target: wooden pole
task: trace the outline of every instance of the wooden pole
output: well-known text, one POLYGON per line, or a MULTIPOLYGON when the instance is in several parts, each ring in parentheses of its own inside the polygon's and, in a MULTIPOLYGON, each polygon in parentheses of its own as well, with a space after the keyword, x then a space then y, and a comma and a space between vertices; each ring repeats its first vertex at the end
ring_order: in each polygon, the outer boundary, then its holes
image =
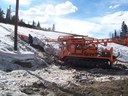
POLYGON ((18 16, 19 4, 19 0, 16 0, 16 6, 15 19, 15 27, 14 40, 14 50, 17 51, 17 36, 18 24, 18 16))

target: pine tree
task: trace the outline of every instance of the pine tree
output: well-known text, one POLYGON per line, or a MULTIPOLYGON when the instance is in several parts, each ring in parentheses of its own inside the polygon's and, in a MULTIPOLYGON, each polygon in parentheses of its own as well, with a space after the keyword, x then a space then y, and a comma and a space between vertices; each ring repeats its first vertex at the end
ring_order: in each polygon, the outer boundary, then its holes
POLYGON ((121 37, 124 38, 126 37, 126 34, 128 29, 126 23, 125 25, 125 21, 122 22, 121 30, 122 32, 121 33, 121 37))
POLYGON ((53 24, 52 31, 55 31, 55 24, 53 24))
POLYGON ((40 26, 40 22, 38 20, 37 28, 42 28, 40 26))
POLYGON ((8 10, 7 8, 6 18, 6 22, 9 23, 10 23, 11 19, 11 6, 9 6, 8 10))
POLYGON ((2 9, 0 7, 0 22, 3 21, 4 17, 4 13, 2 9))
POLYGON ((20 21, 19 19, 19 24, 20 26, 24 26, 27 27, 24 21, 23 20, 22 18, 20 21))
POLYGON ((34 29, 36 26, 36 24, 34 20, 33 21, 32 25, 33 27, 34 29))
POLYGON ((127 31, 127 26, 123 20, 121 28, 122 30, 122 32, 126 33, 127 31))
POLYGON ((114 36, 115 37, 117 37, 117 33, 115 29, 114 36))

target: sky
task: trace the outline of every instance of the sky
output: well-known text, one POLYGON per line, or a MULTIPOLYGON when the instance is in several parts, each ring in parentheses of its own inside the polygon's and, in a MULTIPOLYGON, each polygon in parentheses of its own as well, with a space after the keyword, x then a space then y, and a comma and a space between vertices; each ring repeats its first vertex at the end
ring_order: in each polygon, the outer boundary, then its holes
MULTIPOLYGON (((120 31, 121 29, 121 25, 124 20, 127 25, 128 25, 128 0, 19 0, 19 18, 24 20, 26 23, 30 23, 34 20, 36 22, 40 21, 39 22, 41 23, 41 27, 52 27, 53 24, 55 24, 55 29, 58 31, 73 33, 82 34, 82 35, 86 35, 97 38, 109 38, 112 32, 113 34, 114 30, 120 31)), ((11 5, 11 11, 13 15, 15 11, 15 6, 16 0, 1 0, 0 3, 0 8, 2 8, 6 14, 6 11, 9 5, 11 5)))

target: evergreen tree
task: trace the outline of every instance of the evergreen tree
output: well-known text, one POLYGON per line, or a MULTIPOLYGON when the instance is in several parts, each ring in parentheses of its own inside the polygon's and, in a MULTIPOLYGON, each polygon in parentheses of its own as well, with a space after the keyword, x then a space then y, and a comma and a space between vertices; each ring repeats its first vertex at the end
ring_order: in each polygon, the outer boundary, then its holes
POLYGON ((33 27, 34 29, 36 26, 36 24, 34 20, 33 21, 32 25, 33 27))
POLYGON ((37 28, 42 28, 40 26, 40 22, 38 20, 37 28))
POLYGON ((114 36, 115 37, 117 37, 117 33, 115 29, 114 36))
POLYGON ((55 24, 53 24, 52 31, 55 31, 55 24))
POLYGON ((2 9, 0 7, 0 22, 2 22, 4 18, 4 13, 2 9))
POLYGON ((122 32, 127 33, 127 26, 123 20, 122 24, 122 28, 121 26, 122 32))
POLYGON ((9 23, 10 23, 11 19, 11 6, 9 6, 8 10, 7 8, 6 18, 6 22, 9 23))
POLYGON ((121 38, 125 38, 126 36, 127 30, 128 30, 127 26, 124 21, 122 22, 121 31, 122 31, 120 35, 121 35, 121 38))
POLYGON ((24 21, 23 20, 22 18, 20 21, 19 19, 19 25, 22 26, 27 27, 24 21))

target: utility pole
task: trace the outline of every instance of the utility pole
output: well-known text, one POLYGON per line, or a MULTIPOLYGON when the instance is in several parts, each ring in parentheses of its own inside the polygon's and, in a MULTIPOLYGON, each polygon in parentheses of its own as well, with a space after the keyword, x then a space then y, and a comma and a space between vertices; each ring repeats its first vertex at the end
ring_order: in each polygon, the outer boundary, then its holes
POLYGON ((15 27, 14 31, 15 29, 14 38, 14 50, 17 51, 17 36, 18 24, 18 16, 19 4, 19 0, 16 0, 16 5, 15 18, 15 27))

